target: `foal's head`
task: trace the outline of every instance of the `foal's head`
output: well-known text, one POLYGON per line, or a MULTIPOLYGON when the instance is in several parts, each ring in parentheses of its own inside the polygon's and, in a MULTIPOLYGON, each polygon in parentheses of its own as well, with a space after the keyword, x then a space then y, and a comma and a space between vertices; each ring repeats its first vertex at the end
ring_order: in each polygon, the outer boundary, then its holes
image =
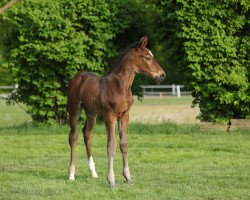
POLYGON ((157 62, 154 57, 150 50, 146 48, 148 40, 148 37, 144 36, 146 37, 141 38, 140 42, 139 43, 133 52, 135 57, 135 63, 136 71, 139 72, 143 73, 151 77, 157 81, 158 83, 164 79, 166 75, 165 74, 163 70, 157 62))

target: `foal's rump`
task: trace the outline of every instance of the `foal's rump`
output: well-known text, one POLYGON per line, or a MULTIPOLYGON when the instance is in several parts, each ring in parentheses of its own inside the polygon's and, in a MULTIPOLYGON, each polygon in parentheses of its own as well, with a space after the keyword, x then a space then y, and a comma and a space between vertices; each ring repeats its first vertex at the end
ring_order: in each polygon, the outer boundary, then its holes
POLYGON ((79 73, 75 75, 69 83, 67 90, 67 111, 69 112, 72 108, 76 107, 80 109, 81 105, 82 104, 84 108, 86 108, 94 112, 98 111, 99 104, 97 104, 97 99, 98 101, 100 91, 99 86, 100 77, 97 76, 91 73, 81 72, 79 72, 79 73))
POLYGON ((67 112, 70 112, 73 106, 74 107, 80 105, 79 92, 79 87, 82 80, 86 74, 87 73, 79 72, 81 73, 77 73, 70 81, 67 88, 67 112))

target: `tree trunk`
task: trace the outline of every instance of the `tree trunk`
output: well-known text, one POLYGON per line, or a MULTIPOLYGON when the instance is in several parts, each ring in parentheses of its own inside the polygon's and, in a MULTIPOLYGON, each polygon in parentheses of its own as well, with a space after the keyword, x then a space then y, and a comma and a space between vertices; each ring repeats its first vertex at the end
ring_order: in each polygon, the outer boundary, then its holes
POLYGON ((4 6, 0 8, 0 14, 2 14, 7 10, 13 6, 13 5, 19 1, 20 0, 12 0, 4 6))

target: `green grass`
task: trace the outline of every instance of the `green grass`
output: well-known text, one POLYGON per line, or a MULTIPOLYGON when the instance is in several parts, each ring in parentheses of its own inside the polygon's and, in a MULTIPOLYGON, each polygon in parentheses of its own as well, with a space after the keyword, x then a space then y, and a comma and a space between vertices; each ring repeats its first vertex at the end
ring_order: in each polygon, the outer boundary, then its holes
MULTIPOLYGON (((115 161, 115 171, 117 187, 114 189, 110 189, 106 180, 107 172, 106 138, 105 127, 101 124, 97 124, 94 130, 93 147, 93 154, 99 179, 92 179, 89 174, 87 165, 86 152, 80 132, 82 126, 78 126, 79 138, 76 153, 76 181, 72 182, 68 181, 69 148, 67 139, 69 130, 67 126, 49 126, 40 124, 28 123, 21 125, 21 121, 15 126, 9 126, 7 122, 0 127, 0 199, 103 199, 204 199, 250 199, 250 181, 250 163, 249 159, 250 151, 250 137, 249 130, 228 133, 219 131, 202 131, 195 125, 178 125, 169 123, 157 125, 137 124, 131 124, 128 131, 130 168, 133 180, 133 185, 126 184, 122 175, 122 163, 121 154, 118 146, 115 161)), ((0 105, 1 110, 8 111, 4 105, 0 105)), ((20 117, 26 115, 20 111, 20 117)), ((6 114, 0 112, 0 117, 6 114)), ((15 115, 11 115, 15 122, 15 115)))
POLYGON ((0 99, 0 129, 1 127, 12 126, 16 126, 20 125, 24 123, 27 123, 32 121, 31 117, 24 111, 25 108, 22 104, 21 107, 18 105, 9 105, 7 106, 5 101, 0 99))

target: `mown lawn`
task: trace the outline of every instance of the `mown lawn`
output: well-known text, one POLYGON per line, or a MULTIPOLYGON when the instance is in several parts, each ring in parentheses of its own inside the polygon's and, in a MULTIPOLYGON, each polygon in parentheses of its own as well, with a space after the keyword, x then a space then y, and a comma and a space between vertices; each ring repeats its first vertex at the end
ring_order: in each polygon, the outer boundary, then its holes
POLYGON ((22 105, 6 105, 6 102, 0 98, 0 128, 5 127, 17 125, 22 125, 20 124, 31 122, 32 120, 30 116, 26 113, 25 112, 25 107, 22 105))
POLYGON ((134 184, 129 185, 125 182, 122 173, 122 163, 121 154, 118 146, 115 161, 115 170, 117 187, 111 190, 106 180, 107 172, 106 139, 104 124, 97 124, 94 130, 93 147, 93 154, 99 178, 94 180, 89 176, 85 149, 80 132, 82 126, 78 127, 79 137, 76 155, 76 181, 72 182, 68 181, 69 148, 67 139, 69 130, 67 126, 52 126, 30 123, 22 123, 31 120, 18 108, 6 108, 4 104, 0 104, 0 118, 6 115, 6 111, 10 111, 8 120, 0 124, 0 199, 91 199, 222 199, 250 199, 250 163, 249 159, 250 151, 250 130, 232 132, 228 133, 219 131, 201 131, 197 125, 178 125, 169 123, 154 125, 132 123, 128 131, 130 168, 134 184))
POLYGON ((77 148, 76 167, 77 172, 75 183, 67 180, 67 171, 69 159, 69 149, 67 140, 68 128, 64 126, 25 125, 17 127, 0 128, 0 192, 0 199, 128 199, 249 199, 250 183, 249 177, 250 136, 247 131, 227 133, 221 132, 200 131, 196 126, 189 126, 169 124, 153 125, 131 124, 129 131, 129 140, 130 144, 129 153, 130 166, 133 179, 133 185, 127 185, 122 176, 122 164, 121 155, 117 148, 115 163, 115 170, 117 185, 116 189, 110 189, 106 180, 107 170, 106 137, 103 125, 96 125, 93 142, 93 153, 99 178, 94 180, 89 176, 85 150, 80 136, 77 148))

